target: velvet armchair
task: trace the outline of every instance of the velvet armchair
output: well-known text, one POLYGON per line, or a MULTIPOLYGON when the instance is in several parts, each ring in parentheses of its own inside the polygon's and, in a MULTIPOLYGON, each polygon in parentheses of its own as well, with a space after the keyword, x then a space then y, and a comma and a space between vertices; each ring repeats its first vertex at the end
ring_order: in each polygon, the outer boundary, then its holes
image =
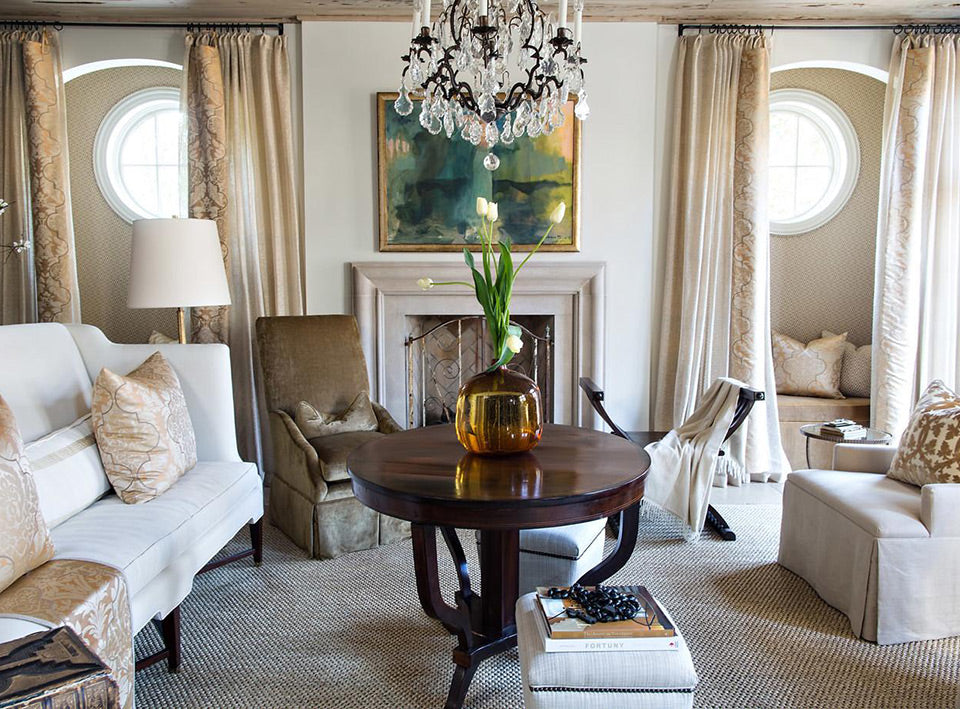
POLYGON ((354 496, 346 464, 347 456, 357 447, 374 438, 402 430, 385 408, 372 401, 378 424, 377 431, 357 431, 308 439, 293 420, 298 402, 306 401, 322 412, 338 412, 346 409, 362 390, 369 393, 367 370, 355 317, 343 315, 259 317, 256 326, 272 453, 265 465, 270 476, 269 520, 314 558, 331 558, 409 537, 409 523, 381 515, 359 503, 354 496))

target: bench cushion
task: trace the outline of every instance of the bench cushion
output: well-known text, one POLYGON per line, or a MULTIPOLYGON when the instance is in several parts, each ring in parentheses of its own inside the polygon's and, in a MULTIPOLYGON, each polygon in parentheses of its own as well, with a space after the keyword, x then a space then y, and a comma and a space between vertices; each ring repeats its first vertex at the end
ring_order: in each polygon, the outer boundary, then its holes
POLYGON ((520 548, 521 552, 557 557, 572 560, 579 560, 595 541, 604 533, 606 518, 581 523, 557 527, 524 530, 520 530, 520 548))
POLYGON ((261 489, 261 481, 255 465, 248 463, 222 462, 200 462, 159 497, 138 505, 125 505, 115 494, 105 497, 52 530, 57 558, 93 561, 121 570, 126 577, 130 592, 134 596, 162 571, 226 517, 233 508, 261 489))
POLYGON ((875 538, 917 538, 930 537, 929 532, 921 520, 921 497, 919 488, 893 480, 885 476, 871 473, 853 473, 844 471, 807 470, 794 472, 788 479, 788 485, 794 485, 852 522, 875 538))

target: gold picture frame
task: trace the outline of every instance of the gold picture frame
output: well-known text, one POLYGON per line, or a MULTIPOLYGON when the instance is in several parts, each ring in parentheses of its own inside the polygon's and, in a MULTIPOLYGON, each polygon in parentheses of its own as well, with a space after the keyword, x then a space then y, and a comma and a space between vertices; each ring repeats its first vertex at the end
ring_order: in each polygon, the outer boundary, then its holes
POLYGON ((393 107, 397 92, 380 92, 376 94, 378 171, 379 247, 380 252, 454 252, 481 249, 473 231, 478 223, 475 211, 475 196, 484 196, 500 202, 499 230, 512 238, 512 251, 530 251, 546 230, 548 213, 560 198, 567 202, 567 215, 540 251, 580 252, 581 123, 573 114, 575 99, 567 103, 564 123, 549 136, 517 138, 510 147, 498 145, 493 151, 501 157, 501 167, 492 173, 481 166, 486 151, 482 144, 476 147, 457 136, 450 140, 443 133, 433 136, 419 125, 417 107, 409 116, 398 116, 393 107), (505 179, 510 176, 526 175, 527 182, 505 179), (463 163, 463 169, 450 167, 451 161, 463 163), (478 189, 489 178, 490 189, 478 189), (543 175, 537 173, 536 166, 544 166, 543 175))

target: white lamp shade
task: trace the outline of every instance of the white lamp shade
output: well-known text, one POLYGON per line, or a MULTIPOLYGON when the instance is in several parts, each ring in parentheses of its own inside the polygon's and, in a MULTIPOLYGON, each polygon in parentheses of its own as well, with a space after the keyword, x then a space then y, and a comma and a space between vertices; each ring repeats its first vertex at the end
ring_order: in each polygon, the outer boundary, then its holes
POLYGON ((210 220, 171 218, 138 220, 133 223, 133 236, 128 297, 128 308, 154 308, 229 305, 231 301, 223 261, 216 223, 210 220))

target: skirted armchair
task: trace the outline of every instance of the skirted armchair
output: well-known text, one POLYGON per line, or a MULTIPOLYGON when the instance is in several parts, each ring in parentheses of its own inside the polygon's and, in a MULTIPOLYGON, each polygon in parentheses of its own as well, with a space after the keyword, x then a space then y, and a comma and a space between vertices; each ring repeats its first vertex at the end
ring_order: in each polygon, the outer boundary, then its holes
POLYGON ((331 558, 409 537, 409 523, 382 515, 362 505, 353 494, 346 461, 352 450, 374 438, 401 430, 385 408, 372 401, 378 424, 377 431, 350 432, 307 439, 293 420, 298 403, 305 400, 322 412, 340 412, 349 407, 361 391, 370 392, 366 366, 355 317, 343 315, 264 317, 257 320, 257 334, 272 448, 272 459, 267 461, 267 470, 272 476, 269 499, 269 520, 314 558, 331 558))

